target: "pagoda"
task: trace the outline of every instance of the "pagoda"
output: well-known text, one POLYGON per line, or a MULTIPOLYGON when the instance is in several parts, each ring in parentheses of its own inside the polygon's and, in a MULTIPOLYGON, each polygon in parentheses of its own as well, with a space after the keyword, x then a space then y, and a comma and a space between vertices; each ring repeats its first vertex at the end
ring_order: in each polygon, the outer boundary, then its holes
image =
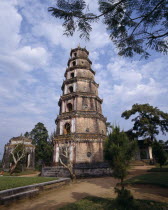
POLYGON ((54 150, 53 161, 55 165, 59 165, 59 162, 61 155, 62 148, 68 147, 69 153, 69 158, 74 164, 87 163, 100 163, 104 161, 103 154, 103 143, 106 136, 106 118, 102 114, 102 104, 103 100, 99 98, 98 93, 98 89, 99 85, 95 82, 94 78, 95 74, 91 67, 92 63, 88 57, 89 53, 86 49, 79 46, 76 48, 71 50, 70 54, 70 58, 67 64, 67 68, 64 74, 65 78, 62 85, 62 95, 59 100, 58 104, 60 108, 59 114, 55 122, 57 126, 56 131, 56 136, 54 140, 54 150))

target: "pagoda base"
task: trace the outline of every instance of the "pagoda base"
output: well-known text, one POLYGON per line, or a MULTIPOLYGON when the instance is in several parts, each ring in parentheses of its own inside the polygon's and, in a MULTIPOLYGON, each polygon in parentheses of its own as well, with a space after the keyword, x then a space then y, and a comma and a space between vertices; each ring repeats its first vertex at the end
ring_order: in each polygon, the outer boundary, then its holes
MULTIPOLYGON (((75 164, 74 167, 75 174, 77 178, 95 177, 98 177, 111 176, 113 171, 109 166, 108 163, 104 162, 99 163, 99 162, 97 163, 85 163, 75 164)), ((46 167, 42 168, 42 176, 49 177, 70 177, 70 174, 68 170, 62 166, 55 166, 53 167, 46 167)))

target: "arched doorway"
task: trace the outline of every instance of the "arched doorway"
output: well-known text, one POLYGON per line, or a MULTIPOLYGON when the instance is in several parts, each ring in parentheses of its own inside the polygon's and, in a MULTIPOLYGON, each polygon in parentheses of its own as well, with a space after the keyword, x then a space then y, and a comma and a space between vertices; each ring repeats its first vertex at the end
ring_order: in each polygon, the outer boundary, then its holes
POLYGON ((73 91, 73 86, 70 86, 69 88, 69 92, 72 93, 73 91))
POLYGON ((71 78, 74 78, 74 73, 71 73, 71 78))
POLYGON ((64 134, 70 134, 71 132, 71 127, 70 123, 66 123, 64 126, 64 134))
POLYGON ((72 64, 74 66, 76 66, 76 61, 73 61, 72 64))
POLYGON ((68 103, 67 106, 67 111, 69 112, 73 110, 73 107, 71 103, 68 103))

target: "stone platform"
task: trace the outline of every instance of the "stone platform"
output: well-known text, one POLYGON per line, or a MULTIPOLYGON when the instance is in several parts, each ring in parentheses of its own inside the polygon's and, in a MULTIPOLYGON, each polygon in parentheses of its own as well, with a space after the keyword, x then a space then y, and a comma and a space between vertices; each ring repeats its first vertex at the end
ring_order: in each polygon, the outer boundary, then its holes
MULTIPOLYGON (((102 162, 104 163, 94 163, 88 164, 90 163, 85 163, 75 164, 74 166, 74 170, 77 178, 95 177, 111 176, 112 174, 112 170, 109 166, 108 163, 102 162)), ((40 175, 47 177, 70 177, 70 175, 69 170, 62 166, 55 166, 53 167, 46 167, 42 168, 42 174, 40 175)))

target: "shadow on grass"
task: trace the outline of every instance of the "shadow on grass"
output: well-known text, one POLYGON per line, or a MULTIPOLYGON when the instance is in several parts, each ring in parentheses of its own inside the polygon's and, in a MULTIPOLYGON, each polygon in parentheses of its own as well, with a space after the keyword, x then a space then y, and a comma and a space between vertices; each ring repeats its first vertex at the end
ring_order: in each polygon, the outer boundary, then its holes
MULTIPOLYGON (((119 204, 114 199, 110 199, 98 197, 87 197, 77 202, 70 204, 67 205, 59 209, 64 210, 135 210, 135 208, 131 208, 129 207, 125 208, 124 206, 117 205, 119 204)), ((148 200, 135 200, 136 204, 136 210, 167 210, 168 208, 168 204, 164 203, 157 202, 148 200)))

